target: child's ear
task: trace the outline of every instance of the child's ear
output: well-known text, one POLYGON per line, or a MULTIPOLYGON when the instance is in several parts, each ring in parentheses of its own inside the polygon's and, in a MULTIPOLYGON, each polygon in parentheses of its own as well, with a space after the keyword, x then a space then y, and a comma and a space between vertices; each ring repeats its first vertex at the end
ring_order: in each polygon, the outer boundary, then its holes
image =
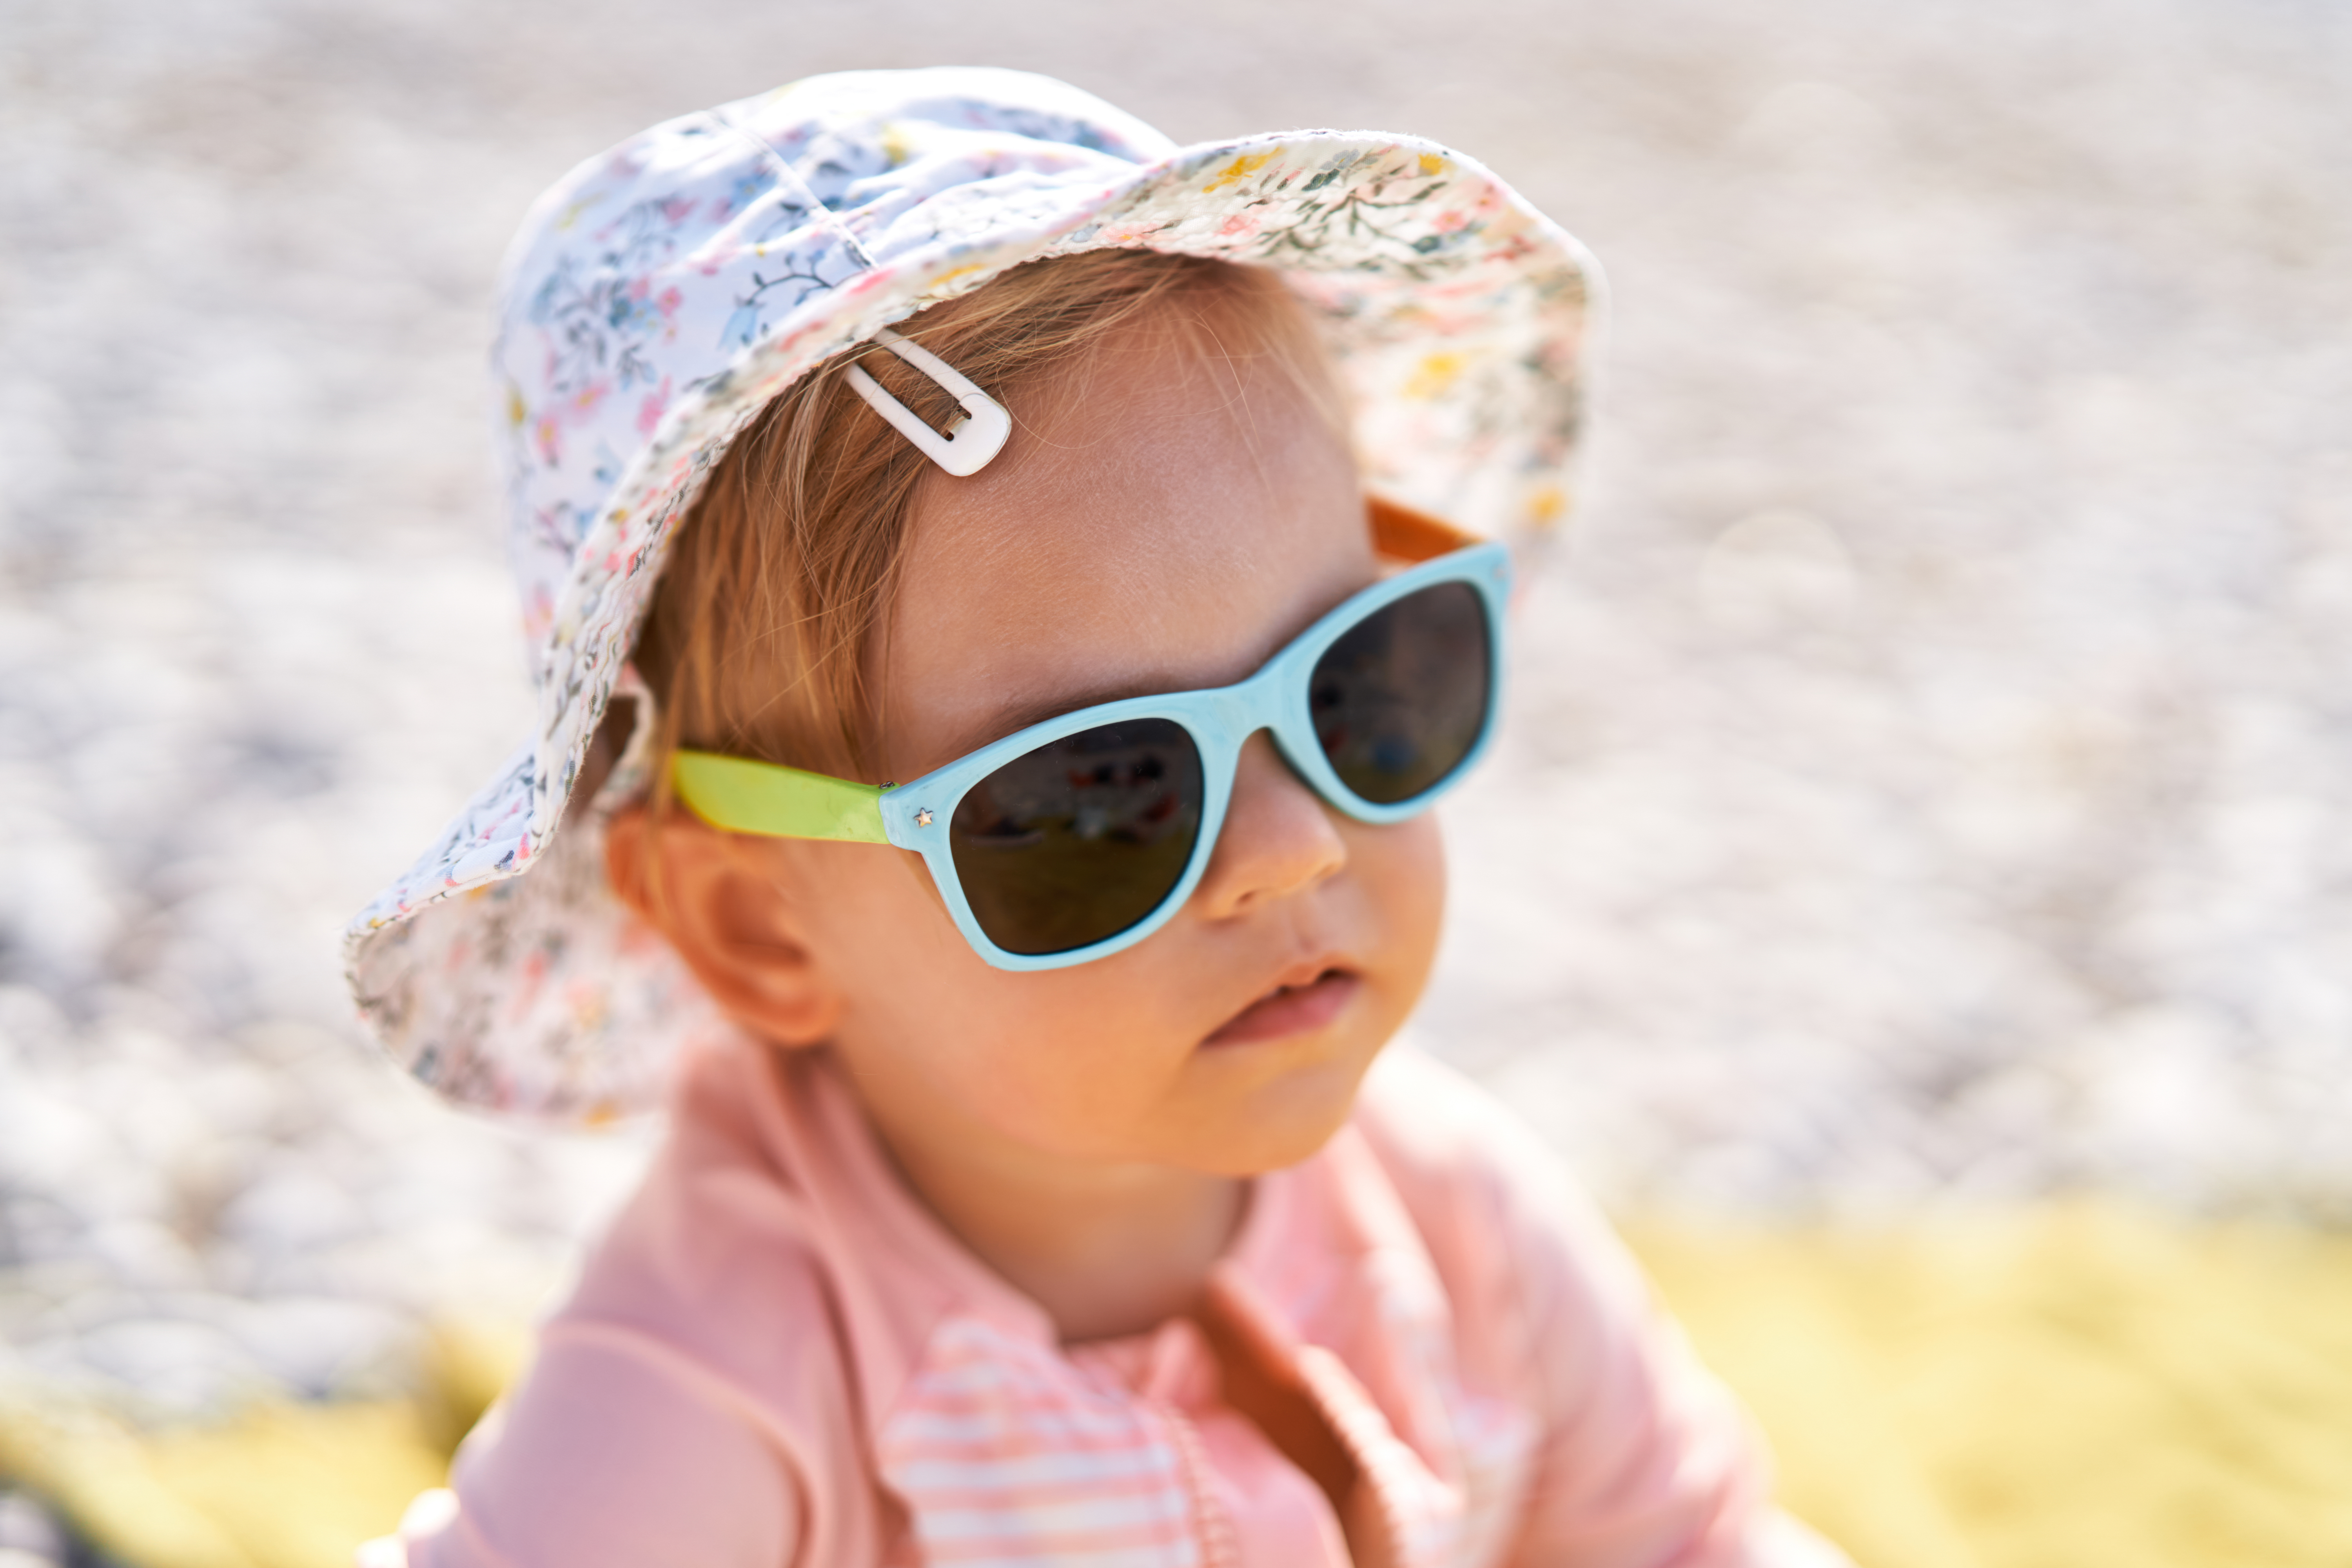
POLYGON ((640 804, 614 813, 606 831, 607 876, 616 897, 663 934, 721 1008, 746 1028, 785 1046, 814 1045, 830 1037, 841 1015, 841 999, 803 939, 793 902, 777 887, 759 845, 713 828, 686 811, 676 812, 656 832, 650 813, 640 804))

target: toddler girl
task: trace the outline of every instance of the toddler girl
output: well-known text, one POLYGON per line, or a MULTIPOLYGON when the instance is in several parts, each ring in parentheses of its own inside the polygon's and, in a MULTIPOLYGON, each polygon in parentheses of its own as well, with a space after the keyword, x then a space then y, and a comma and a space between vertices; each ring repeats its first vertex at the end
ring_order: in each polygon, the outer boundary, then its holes
POLYGON ((1769 1507, 1749 1431, 1660 1318, 1608 1230, 1507 1115, 1426 1059, 1380 1057, 1430 971, 1444 881, 1432 802, 1478 759, 1495 723, 1514 538, 1562 513, 1591 270, 1573 241, 1473 163, 1410 139, 1303 132, 1184 150, 1087 94, 1019 72, 958 69, 829 76, 657 127, 576 171, 538 204, 509 265, 499 353, 515 536, 541 698, 537 733, 422 863, 354 925, 354 990, 394 1054, 445 1093, 520 1114, 597 1119, 669 1092, 669 1138, 509 1396, 369 1564, 1463 1564, 1833 1563, 1836 1555, 1769 1507))

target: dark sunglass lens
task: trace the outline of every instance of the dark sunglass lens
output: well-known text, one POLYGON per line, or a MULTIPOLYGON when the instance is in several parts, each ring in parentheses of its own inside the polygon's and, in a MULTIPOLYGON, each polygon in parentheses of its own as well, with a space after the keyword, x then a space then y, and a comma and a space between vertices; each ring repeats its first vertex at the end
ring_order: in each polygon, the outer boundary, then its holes
POLYGON ((1440 784, 1461 765, 1485 729, 1490 692, 1490 628, 1483 600, 1468 584, 1454 582, 1433 584, 1385 606, 1343 635, 1319 659, 1311 676, 1310 706, 1317 734, 1326 756, 1344 785, 1368 802, 1386 805, 1412 799, 1440 784))
POLYGON ((1073 951, 1115 936, 1150 915, 1179 882, 1199 836, 1203 797, 1202 760, 1191 735, 1173 721, 1149 719, 1090 729, 1040 747, 995 770, 967 792, 951 816, 950 841, 959 879, 981 929, 1000 947, 1017 955, 1043 955, 1073 951))

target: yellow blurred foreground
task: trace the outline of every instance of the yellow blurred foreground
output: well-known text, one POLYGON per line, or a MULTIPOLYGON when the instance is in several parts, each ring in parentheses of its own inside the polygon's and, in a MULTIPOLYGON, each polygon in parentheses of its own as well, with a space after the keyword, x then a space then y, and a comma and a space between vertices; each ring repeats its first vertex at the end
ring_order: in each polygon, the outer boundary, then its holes
POLYGON ((2113 1207, 2085 1204, 1864 1234, 1746 1232, 1685 1226, 1630 1226, 1633 1241, 1707 1361, 1741 1393, 1773 1438, 1786 1502, 1871 1568, 2285 1568, 2352 1563, 2352 1236, 2255 1225, 2191 1228, 2113 1207))
MULTIPOLYGON (((2185 1226, 2105 1205, 2081 1205, 1856 1234, 1637 1222, 1628 1231, 1704 1354, 1748 1399, 1780 1450, 1784 1498, 1869 1568, 2073 1568, 2110 1562, 2147 1568, 2281 1568, 2352 1563, 2352 1237, 2278 1226, 2185 1226)), ((227 1426, 142 1436, 95 1414, 0 1412, 0 1470, 63 1505, 101 1545, 137 1568, 325 1568, 344 1563, 357 1541, 388 1529, 412 1494, 438 1481, 448 1448, 517 1363, 520 1337, 464 1331, 441 1339, 424 1393, 414 1402, 256 1409, 227 1426)))

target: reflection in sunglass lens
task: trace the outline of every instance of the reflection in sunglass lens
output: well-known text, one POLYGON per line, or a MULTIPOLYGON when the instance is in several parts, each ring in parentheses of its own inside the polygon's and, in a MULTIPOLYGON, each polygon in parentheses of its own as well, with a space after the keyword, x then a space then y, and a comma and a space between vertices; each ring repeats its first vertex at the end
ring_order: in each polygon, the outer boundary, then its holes
POLYGON ((1150 915, 1180 881, 1199 834, 1203 798, 1202 758, 1189 732, 1171 720, 1149 719, 1093 728, 1042 746, 997 769, 966 793, 950 819, 950 842, 959 880, 981 929, 1000 947, 1014 954, 1041 955, 1072 951, 1112 937, 1150 915))
POLYGON ((1490 629, 1483 600, 1467 583, 1436 584, 1385 606, 1346 633, 1319 658, 1309 682, 1310 709, 1318 740, 1341 783, 1365 801, 1384 805, 1410 800, 1440 784, 1461 765, 1483 731, 1490 700, 1490 629))

